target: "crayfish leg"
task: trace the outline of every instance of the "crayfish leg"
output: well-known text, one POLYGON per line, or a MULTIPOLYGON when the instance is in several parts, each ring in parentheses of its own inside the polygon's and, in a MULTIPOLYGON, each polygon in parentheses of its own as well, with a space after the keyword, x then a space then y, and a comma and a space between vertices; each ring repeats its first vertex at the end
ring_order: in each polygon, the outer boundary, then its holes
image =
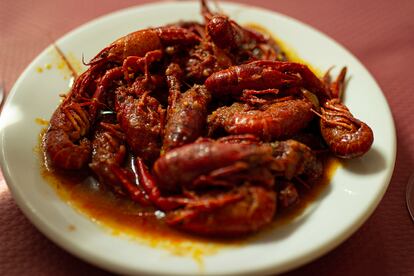
POLYGON ((328 69, 323 78, 323 81, 325 85, 329 88, 331 96, 330 98, 336 98, 341 100, 342 97, 345 90, 345 85, 346 85, 345 81, 346 79, 347 67, 343 67, 334 82, 331 77, 330 72, 332 68, 328 69))
POLYGON ((155 180, 148 170, 148 169, 141 158, 137 157, 134 161, 133 166, 139 182, 141 187, 143 188, 145 192, 152 204, 153 204, 163 211, 167 211, 172 210, 187 204, 187 198, 181 197, 162 197, 159 189, 157 185, 155 180))

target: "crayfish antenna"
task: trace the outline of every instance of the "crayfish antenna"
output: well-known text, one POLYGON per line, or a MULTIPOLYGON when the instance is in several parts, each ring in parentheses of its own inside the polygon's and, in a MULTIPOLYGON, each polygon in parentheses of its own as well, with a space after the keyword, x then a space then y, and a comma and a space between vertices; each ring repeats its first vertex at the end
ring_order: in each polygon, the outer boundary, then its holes
POLYGON ((322 78, 322 80, 324 83, 325 84, 329 87, 332 81, 331 75, 330 73, 334 67, 335 66, 330 66, 332 67, 329 67, 322 78))
POLYGON ((206 22, 210 21, 211 19, 214 15, 209 8, 207 4, 206 0, 201 0, 201 13, 204 18, 206 22))
POLYGON ((82 64, 86 66, 89 66, 90 64, 85 62, 84 55, 84 53, 82 53, 82 59, 81 57, 82 61, 82 64))
MULTIPOLYGON (((53 47, 54 47, 58 54, 64 62, 66 66, 67 66, 70 71, 73 78, 76 79, 78 76, 78 74, 69 61, 66 56, 60 48, 56 43, 53 43, 53 47)), ((82 56, 82 63, 83 61, 83 54, 82 56)))

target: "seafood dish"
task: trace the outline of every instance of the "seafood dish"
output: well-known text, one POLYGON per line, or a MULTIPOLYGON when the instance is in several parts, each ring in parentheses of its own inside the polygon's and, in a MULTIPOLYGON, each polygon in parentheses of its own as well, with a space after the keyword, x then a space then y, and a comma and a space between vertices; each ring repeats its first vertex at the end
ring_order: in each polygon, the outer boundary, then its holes
POLYGON ((311 188, 324 174, 323 156, 329 155, 342 159, 358 158, 370 150, 374 137, 370 127, 355 117, 342 101, 346 86, 346 66, 333 79, 329 71, 320 78, 305 64, 291 61, 277 42, 270 36, 254 29, 242 26, 224 14, 212 12, 206 2, 201 0, 202 23, 186 21, 136 31, 118 39, 102 50, 86 64, 88 69, 77 77, 72 87, 52 115, 42 140, 45 162, 51 170, 73 172, 86 172, 117 196, 150 210, 164 213, 159 222, 181 231, 211 237, 239 236, 256 233, 271 223, 279 211, 294 206, 301 196, 299 185, 311 188))

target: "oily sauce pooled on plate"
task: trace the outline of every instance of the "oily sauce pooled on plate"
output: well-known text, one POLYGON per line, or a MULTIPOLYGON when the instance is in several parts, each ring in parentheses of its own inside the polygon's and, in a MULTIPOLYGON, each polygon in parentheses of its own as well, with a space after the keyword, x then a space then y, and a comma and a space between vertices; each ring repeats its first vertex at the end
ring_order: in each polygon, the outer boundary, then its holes
POLYGON ((373 140, 372 131, 366 124, 355 118, 340 99, 344 89, 346 67, 334 81, 328 73, 321 79, 307 66, 291 60, 272 37, 238 24, 227 16, 210 12, 205 1, 200 1, 204 22, 183 22, 137 31, 120 38, 99 52, 88 64, 88 69, 77 77, 70 91, 54 112, 42 142, 47 167, 67 175, 85 173, 84 179, 69 181, 78 194, 89 198, 82 205, 96 216, 113 212, 113 205, 122 205, 113 221, 139 221, 140 232, 178 231, 210 238, 245 236, 259 232, 273 223, 274 219, 304 200, 306 194, 311 194, 329 178, 331 165, 330 156, 349 158, 360 156, 369 150, 373 140), (103 211, 94 209, 101 197, 103 211))
MULTIPOLYGON (((224 244, 234 244, 234 242, 243 242, 239 239, 218 239, 216 238, 207 240, 202 237, 175 230, 167 225, 164 220, 165 215, 154 207, 144 207, 122 196, 115 194, 107 187, 94 179, 88 171, 76 172, 59 172, 46 168, 44 165, 41 170, 42 175, 52 186, 64 200, 73 206, 82 213, 90 217, 98 223, 110 228, 113 234, 118 234, 125 233, 150 242, 155 245, 164 241, 169 241, 169 247, 179 251, 179 243, 183 241, 206 241, 224 244)), ((336 158, 330 157, 325 157, 324 162, 325 170, 324 175, 317 183, 308 183, 309 187, 303 186, 299 188, 300 197, 296 203, 288 208, 283 209, 275 216, 274 224, 287 223, 301 214, 308 204, 314 202, 321 193, 326 189, 332 175, 340 163, 336 158)), ((76 226, 70 225, 71 230, 76 231, 76 226)), ((273 229, 272 224, 268 229, 273 229)))

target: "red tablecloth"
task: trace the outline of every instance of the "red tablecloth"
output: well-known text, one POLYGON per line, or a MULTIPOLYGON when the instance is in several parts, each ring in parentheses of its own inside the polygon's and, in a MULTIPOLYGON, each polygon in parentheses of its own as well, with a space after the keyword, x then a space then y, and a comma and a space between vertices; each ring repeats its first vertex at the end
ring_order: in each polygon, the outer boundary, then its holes
MULTIPOLYGON (((357 56, 373 75, 383 90, 393 112, 398 136, 398 148, 396 165, 390 185, 380 205, 364 225, 349 239, 337 248, 323 257, 305 266, 291 272, 287 275, 414 275, 414 223, 410 220, 405 204, 405 187, 410 173, 414 171, 414 128, 412 127, 414 119, 414 79, 412 72, 414 57, 414 1, 410 0, 349 0, 327 1, 320 0, 306 1, 294 0, 286 1, 244 0, 240 2, 253 4, 289 15, 313 26, 337 40, 357 56)), ((10 90, 19 75, 32 59, 50 43, 72 29, 96 17, 118 9, 150 1, 103 0, 99 1, 57 1, 1 0, 0 5, 0 80, 4 81, 7 90, 10 90)), ((84 262, 59 248, 42 235, 24 216, 14 202, 3 178, 0 173, 0 275, 39 274, 43 275, 102 274, 107 273, 84 262)))

